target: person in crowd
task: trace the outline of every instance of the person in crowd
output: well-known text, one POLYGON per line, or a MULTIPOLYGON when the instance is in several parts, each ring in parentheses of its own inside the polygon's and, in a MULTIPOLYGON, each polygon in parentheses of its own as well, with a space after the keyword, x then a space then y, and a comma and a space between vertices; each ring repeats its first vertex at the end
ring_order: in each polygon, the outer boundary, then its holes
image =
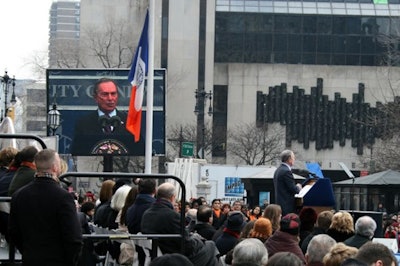
POLYGON ((174 253, 170 254, 165 254, 161 256, 157 257, 150 262, 149 266, 175 266, 180 265, 189 266, 193 266, 193 263, 185 256, 181 254, 177 253, 174 253))
MULTIPOLYGON (((92 239, 84 239, 83 242, 82 254, 81 254, 78 266, 95 266, 97 262, 101 262, 103 258, 102 258, 95 253, 93 241, 92 239)), ((89 223, 91 222, 94 212, 95 208, 95 204, 92 202, 84 202, 81 207, 78 213, 78 219, 81 226, 82 234, 91 234, 92 232, 89 223)))
POLYGON ((198 210, 197 213, 197 221, 193 229, 193 231, 197 233, 207 240, 212 240, 212 238, 216 230, 212 225, 213 216, 213 212, 212 208, 206 205, 201 205, 198 210))
POLYGON ((128 232, 127 218, 127 214, 128 210, 134 203, 137 197, 138 193, 138 188, 135 184, 134 186, 132 186, 125 199, 125 202, 117 217, 117 221, 119 221, 119 225, 118 229, 125 232, 128 232))
POLYGON ((355 235, 349 238, 344 241, 344 244, 354 247, 359 248, 366 243, 371 241, 374 236, 377 225, 374 219, 373 219, 369 216, 362 216, 357 219, 355 226, 355 235))
POLYGON ((373 242, 369 242, 361 246, 356 255, 355 258, 360 261, 364 262, 368 265, 370 266, 374 265, 389 266, 394 266, 398 265, 397 260, 392 251, 386 246, 380 243, 373 242))
MULTIPOLYGON (((171 183, 166 182, 157 187, 157 200, 144 212, 141 223, 141 229, 143 234, 180 234, 182 227, 180 215, 174 211, 172 203, 176 200, 176 187, 171 183)), ((219 264, 218 255, 218 251, 213 241, 204 241, 196 234, 189 235, 186 231, 184 231, 183 240, 185 242, 183 251, 181 238, 165 239, 159 239, 158 243, 160 249, 163 254, 170 253, 183 253, 196 266, 205 265, 215 266, 219 264)))
POLYGON ((301 246, 305 238, 313 231, 317 218, 317 213, 313 208, 309 207, 305 207, 303 208, 302 208, 299 214, 300 222, 301 220, 300 235, 300 240, 299 245, 301 246))
POLYGON ((82 201, 87 202, 96 202, 97 200, 93 192, 91 191, 87 191, 84 196, 84 200, 82 201))
MULTIPOLYGON (((128 208, 126 219, 128 227, 129 234, 136 234, 141 232, 141 223, 143 214, 156 200, 154 196, 156 192, 156 182, 154 179, 147 178, 143 179, 140 179, 138 183, 138 194, 135 201, 132 206, 128 208)), ((145 262, 146 256, 141 246, 136 245, 135 247, 138 255, 139 266, 143 266, 145 262)))
POLYGON ((297 256, 294 253, 290 252, 285 251, 274 254, 272 257, 269 253, 269 258, 267 264, 265 265, 270 266, 284 266, 282 265, 289 266, 304 266, 304 262, 297 256))
POLYGON ((178 213, 180 213, 181 208, 180 207, 180 202, 176 201, 173 203, 174 210, 178 213))
POLYGON ((288 213, 294 213, 296 210, 295 194, 299 193, 302 187, 300 183, 296 184, 292 173, 291 168, 294 164, 295 160, 295 156, 292 150, 284 150, 280 155, 281 160, 282 164, 277 168, 274 174, 273 180, 275 192, 275 203, 281 206, 282 210, 282 215, 286 215, 288 213))
MULTIPOLYGON (((0 196, 4 197, 8 197, 8 190, 12 179, 20 164, 19 154, 18 150, 12 147, 8 147, 0 150, 0 196)), ((10 207, 10 202, 0 202, 0 234, 4 236, 7 242, 8 240, 8 223, 10 207)))
POLYGON ((300 258, 305 265, 305 259, 304 255, 301 250, 299 244, 299 240, 300 220, 297 214, 293 213, 289 213, 283 217, 280 222, 280 229, 273 234, 266 240, 265 245, 268 251, 269 256, 273 257, 276 253, 284 251, 288 251, 293 253, 300 258))
POLYGON ((256 220, 262 216, 261 210, 260 206, 257 205, 253 207, 250 212, 249 216, 249 220, 251 221, 256 220))
POLYGON ((9 187, 8 194, 11 197, 15 191, 29 183, 33 181, 36 171, 36 167, 34 161, 34 156, 38 153, 38 149, 34 146, 27 146, 20 151, 19 160, 20 158, 21 163, 12 180, 9 187))
POLYGON ((65 190, 60 187, 58 178, 60 171, 60 157, 56 151, 49 149, 45 149, 36 154, 35 159, 35 163, 37 170, 34 181, 15 192, 12 197, 11 203, 9 228, 10 236, 10 242, 15 245, 22 255, 22 261, 24 265, 76 265, 79 259, 82 246, 82 236, 81 227, 78 220, 75 204, 70 194, 65 190))
POLYGON ((223 233, 216 239, 215 243, 218 249, 221 256, 226 254, 228 251, 232 250, 239 240, 241 230, 245 224, 245 219, 241 211, 231 211, 228 215, 226 227, 223 229, 223 233))
POLYGON ((378 206, 376 210, 378 212, 382 212, 384 216, 385 215, 387 214, 387 211, 383 204, 384 203, 379 202, 381 203, 378 203, 378 206))
POLYGON ((303 241, 301 245, 301 248, 304 254, 306 253, 308 245, 312 238, 317 235, 322 234, 326 234, 327 231, 331 224, 333 213, 332 211, 323 211, 318 214, 317 218, 316 225, 313 230, 303 241))
POLYGON ((8 171, 9 167, 14 159, 17 153, 18 153, 18 149, 17 149, 13 147, 6 147, 0 150, 0 178, 8 171))
MULTIPOLYGON (((107 221, 107 229, 119 229, 120 225, 120 219, 121 211, 125 203, 126 198, 130 191, 132 187, 124 183, 117 189, 112 197, 110 205, 111 210, 108 214, 107 221)), ((114 259, 118 260, 120 253, 120 247, 121 243, 112 240, 109 244, 108 250, 114 259)))
POLYGON ((242 211, 242 204, 240 200, 237 200, 233 202, 231 210, 234 211, 242 211))
POLYGON ((264 218, 268 218, 271 222, 273 231, 273 233, 277 231, 279 229, 281 217, 282 215, 282 211, 280 206, 276 204, 269 204, 265 209, 263 215, 264 218))
MULTIPOLYGON (((125 202, 116 219, 118 223, 118 231, 128 233, 127 220, 126 221, 128 208, 133 205, 135 201, 138 194, 138 187, 134 184, 125 198, 125 202)), ((120 244, 120 250, 121 252, 118 259, 119 263, 124 265, 127 264, 132 265, 135 260, 136 249, 132 242, 124 242, 120 244)))
POLYGON ((349 212, 343 211, 338 211, 333 215, 331 224, 328 230, 327 229, 327 234, 331 236, 333 238, 338 242, 342 242, 354 235, 354 225, 353 218, 349 212))
POLYGON ((251 230, 253 229, 255 221, 248 221, 243 227, 240 233, 239 240, 240 241, 242 240, 250 237, 249 235, 251 230))
POLYGON ((326 266, 340 266, 343 261, 348 258, 354 258, 358 251, 358 249, 353 247, 350 247, 346 245, 341 242, 335 244, 323 258, 323 265, 326 266))
POLYGON ((249 212, 248 205, 243 203, 242 203, 241 211, 243 214, 245 218, 246 223, 248 220, 249 222, 250 217, 249 219, 249 212))
POLYGON ((307 266, 324 266, 323 261, 324 256, 325 256, 336 243, 336 241, 331 237, 325 234, 320 234, 315 236, 314 236, 309 243, 305 256, 307 266))
POLYGON ((111 208, 110 206, 113 193, 113 188, 116 182, 110 179, 102 182, 99 193, 99 204, 96 206, 93 220, 94 224, 95 224, 101 227, 106 228, 107 226, 107 219, 108 213, 111 208))
POLYGON ((187 229, 189 232, 193 232, 195 226, 197 222, 197 217, 198 208, 203 205, 201 205, 196 208, 192 208, 188 210, 185 214, 185 225, 187 229))
POLYGON ((393 219, 392 218, 386 227, 384 234, 384 237, 387 238, 397 238, 399 230, 400 224, 395 220, 393 219))
POLYGON ((240 242, 234 247, 233 252, 232 266, 239 266, 256 265, 265 266, 268 261, 268 252, 263 243, 257 240, 258 239, 248 238, 240 242))
POLYGON ((269 219, 262 217, 260 217, 260 218, 254 221, 254 223, 253 227, 250 231, 248 237, 251 238, 256 238, 260 240, 263 244, 272 234, 272 225, 269 219))
POLYGON ((212 200, 212 207, 213 213, 212 211, 213 216, 213 220, 212 225, 216 230, 220 227, 225 219, 224 220, 224 215, 221 208, 221 200, 217 198, 212 200))
POLYGON ((357 259, 353 258, 347 258, 349 259, 345 259, 341 264, 341 266, 370 266, 365 263, 357 259))

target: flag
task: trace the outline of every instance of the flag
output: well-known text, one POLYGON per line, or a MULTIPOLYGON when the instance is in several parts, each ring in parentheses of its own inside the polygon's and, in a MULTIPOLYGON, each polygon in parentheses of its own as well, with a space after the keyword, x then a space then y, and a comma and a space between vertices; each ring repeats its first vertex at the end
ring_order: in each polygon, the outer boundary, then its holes
POLYGON ((145 21, 138 45, 132 64, 128 77, 128 81, 131 83, 132 87, 130 100, 128 114, 126 124, 126 128, 129 132, 133 134, 135 142, 138 142, 140 138, 141 125, 141 121, 143 98, 144 90, 145 78, 148 72, 148 53, 149 49, 148 30, 149 14, 147 10, 145 21))

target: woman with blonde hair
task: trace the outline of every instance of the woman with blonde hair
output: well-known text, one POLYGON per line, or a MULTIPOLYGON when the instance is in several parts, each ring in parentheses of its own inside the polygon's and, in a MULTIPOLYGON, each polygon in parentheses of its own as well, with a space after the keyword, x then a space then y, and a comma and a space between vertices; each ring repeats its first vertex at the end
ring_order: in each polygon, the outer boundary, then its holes
POLYGON ((273 233, 277 231, 278 230, 280 226, 280 222, 282 215, 282 210, 280 206, 281 205, 273 204, 269 204, 265 209, 263 215, 264 218, 268 218, 270 221, 272 225, 272 227, 273 233))
POLYGON ((333 215, 331 224, 328 230, 327 229, 327 234, 337 241, 338 242, 343 242, 347 239, 354 235, 354 223, 353 218, 350 213, 349 213, 345 211, 338 211, 333 215))
POLYGON ((354 258, 358 252, 358 248, 348 246, 342 243, 337 243, 330 249, 329 253, 324 256, 323 259, 324 266, 340 266, 343 261, 349 258, 354 258))

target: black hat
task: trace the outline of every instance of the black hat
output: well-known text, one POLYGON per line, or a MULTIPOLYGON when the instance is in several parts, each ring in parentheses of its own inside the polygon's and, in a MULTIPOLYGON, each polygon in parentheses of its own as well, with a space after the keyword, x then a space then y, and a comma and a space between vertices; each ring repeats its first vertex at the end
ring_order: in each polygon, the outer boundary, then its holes
POLYGON ((290 233, 288 234, 297 235, 299 234, 300 226, 300 219, 298 215, 294 213, 290 213, 281 218, 280 225, 280 231, 290 233))
POLYGON ((227 223, 226 228, 232 231, 240 232, 243 226, 244 220, 243 214, 239 211, 233 211, 228 213, 227 223))

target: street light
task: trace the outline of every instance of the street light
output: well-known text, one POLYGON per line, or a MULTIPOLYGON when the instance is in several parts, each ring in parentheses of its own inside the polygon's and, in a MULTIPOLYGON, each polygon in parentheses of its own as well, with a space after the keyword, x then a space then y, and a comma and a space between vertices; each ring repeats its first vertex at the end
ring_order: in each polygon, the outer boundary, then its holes
POLYGON ((6 70, 4 76, 1 77, 1 83, 3 84, 4 96, 4 114, 2 109, 1 116, 1 120, 3 120, 6 115, 7 117, 8 105, 8 101, 9 85, 12 85, 12 95, 10 103, 13 105, 16 103, 15 90, 15 76, 12 77, 14 78, 10 78, 7 73, 7 71, 6 70))
POLYGON ((212 94, 211 90, 208 92, 206 92, 203 87, 201 90, 196 90, 195 93, 196 102, 195 109, 194 111, 197 116, 197 150, 198 152, 201 148, 201 158, 204 159, 205 155, 204 156, 205 144, 205 123, 204 119, 205 111, 204 113, 205 103, 208 99, 209 101, 208 115, 211 116, 213 112, 212 105, 212 94))
POLYGON ((52 109, 48 112, 48 126, 52 131, 52 135, 55 136, 55 132, 60 125, 60 118, 61 114, 60 113, 57 109, 57 107, 56 103, 53 103, 52 109))

